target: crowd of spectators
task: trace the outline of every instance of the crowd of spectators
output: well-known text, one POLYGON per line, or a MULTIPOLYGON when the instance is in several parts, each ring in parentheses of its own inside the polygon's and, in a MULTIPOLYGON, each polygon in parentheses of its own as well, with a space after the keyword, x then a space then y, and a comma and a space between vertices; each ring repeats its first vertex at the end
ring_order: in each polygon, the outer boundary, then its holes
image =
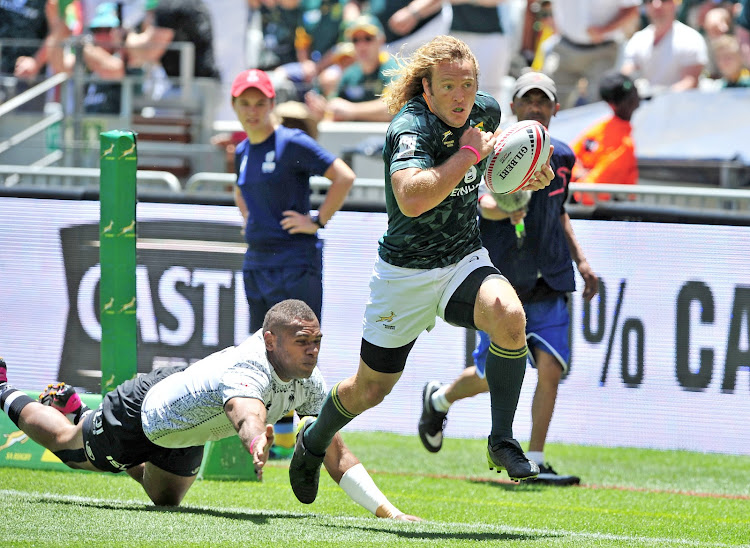
MULTIPOLYGON (((530 66, 544 71, 557 81, 563 109, 597 100, 600 76, 615 68, 632 77, 642 95, 699 87, 747 86, 750 57, 750 18, 748 0, 527 0, 522 19, 507 18, 509 4, 524 8, 506 0, 250 0, 237 0, 238 16, 247 20, 243 53, 245 68, 259 68, 270 73, 281 99, 305 101, 319 119, 348 120, 383 120, 385 111, 353 107, 354 103, 371 101, 388 81, 387 69, 392 67, 395 55, 406 55, 436 34, 450 33, 467 42, 480 58, 480 86, 500 100, 504 78, 516 75, 530 66), (363 31, 361 16, 369 17, 369 25, 363 31), (514 33, 523 35, 520 43, 509 38, 514 33), (351 26, 356 20, 360 26, 356 33, 351 26)), ((180 52, 169 44, 188 41, 195 45, 194 76, 220 79, 214 52, 214 31, 221 32, 222 21, 213 16, 204 0, 121 0, 113 3, 96 0, 28 0, 0 3, 0 40, 16 39, 15 43, 3 43, 0 67, 4 81, 11 76, 20 91, 48 72, 69 71, 80 56, 88 72, 103 80, 118 81, 127 73, 161 74, 165 83, 180 73, 180 52), (70 37, 81 36, 77 49, 70 37)))

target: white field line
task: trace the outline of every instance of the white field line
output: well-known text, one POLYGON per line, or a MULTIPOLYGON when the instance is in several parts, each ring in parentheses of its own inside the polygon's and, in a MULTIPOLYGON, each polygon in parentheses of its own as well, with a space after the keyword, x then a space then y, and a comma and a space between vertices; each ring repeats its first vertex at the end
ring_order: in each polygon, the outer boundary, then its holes
MULTIPOLYGON (((479 532, 548 536, 552 538, 576 538, 594 540, 605 540, 645 543, 649 543, 658 546, 679 546, 727 548, 750 548, 750 544, 729 544, 717 542, 707 542, 696 540, 661 537, 651 537, 635 535, 621 535, 591 532, 583 532, 541 528, 519 527, 481 523, 441 522, 423 521, 415 524, 403 524, 403 528, 414 527, 429 529, 432 524, 444 531, 448 528, 464 533, 469 530, 479 532)), ((150 504, 141 500, 127 500, 99 498, 5 489, 0 489, 0 499, 6 500, 10 497, 48 500, 52 502, 61 501, 94 505, 99 504, 111 506, 129 506, 142 507, 150 504)), ((179 508, 184 510, 195 509, 258 516, 267 515, 277 517, 281 515, 297 518, 313 518, 332 519, 336 521, 348 521, 358 524, 372 524, 372 518, 321 515, 313 513, 287 512, 276 510, 261 510, 232 507, 207 507, 196 505, 186 505, 179 508)))

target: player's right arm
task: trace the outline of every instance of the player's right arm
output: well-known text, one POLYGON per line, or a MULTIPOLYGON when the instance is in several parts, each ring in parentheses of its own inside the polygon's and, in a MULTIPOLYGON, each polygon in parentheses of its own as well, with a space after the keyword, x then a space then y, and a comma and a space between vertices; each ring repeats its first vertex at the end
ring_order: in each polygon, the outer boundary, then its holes
POLYGON ((244 447, 252 455, 256 476, 262 481, 262 468, 268 460, 270 448, 274 440, 274 426, 266 424, 266 408, 264 402, 256 398, 248 397, 233 397, 227 401, 224 407, 225 413, 237 432, 244 447))
POLYGON ((346 446, 341 438, 340 433, 337 433, 326 451, 324 462, 326 469, 330 475, 348 495, 354 501, 378 517, 394 519, 405 521, 421 521, 421 518, 403 513, 391 503, 376 485, 364 467, 360 462, 346 446))
POLYGON ((416 217, 432 209, 441 203, 463 179, 469 169, 475 164, 489 155, 493 150, 495 138, 492 132, 486 132, 470 127, 464 132, 459 141, 459 146, 454 154, 442 164, 425 169, 413 168, 407 168, 396 171, 391 174, 391 182, 394 194, 402 213, 408 217, 416 217), (470 149, 463 146, 471 147, 477 150, 479 157, 470 149))

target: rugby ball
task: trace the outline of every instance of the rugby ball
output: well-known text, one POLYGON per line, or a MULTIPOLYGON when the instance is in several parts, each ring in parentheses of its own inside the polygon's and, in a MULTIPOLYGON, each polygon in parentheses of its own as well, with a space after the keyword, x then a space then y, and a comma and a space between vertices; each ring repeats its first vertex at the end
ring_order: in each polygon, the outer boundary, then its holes
POLYGON ((544 126, 536 121, 528 120, 514 123, 499 134, 485 171, 485 182, 490 191, 494 194, 502 195, 513 193, 523 188, 535 172, 539 170, 546 161, 550 151, 550 138, 544 126))

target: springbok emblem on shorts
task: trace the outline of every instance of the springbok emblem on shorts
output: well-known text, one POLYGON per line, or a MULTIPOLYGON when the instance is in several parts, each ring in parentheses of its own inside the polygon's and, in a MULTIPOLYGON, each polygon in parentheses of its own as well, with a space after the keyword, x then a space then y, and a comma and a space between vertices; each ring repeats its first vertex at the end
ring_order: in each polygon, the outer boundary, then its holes
POLYGON ((375 321, 377 322, 375 323, 382 322, 391 322, 396 316, 396 314, 392 311, 391 311, 389 316, 379 316, 379 319, 375 321))

